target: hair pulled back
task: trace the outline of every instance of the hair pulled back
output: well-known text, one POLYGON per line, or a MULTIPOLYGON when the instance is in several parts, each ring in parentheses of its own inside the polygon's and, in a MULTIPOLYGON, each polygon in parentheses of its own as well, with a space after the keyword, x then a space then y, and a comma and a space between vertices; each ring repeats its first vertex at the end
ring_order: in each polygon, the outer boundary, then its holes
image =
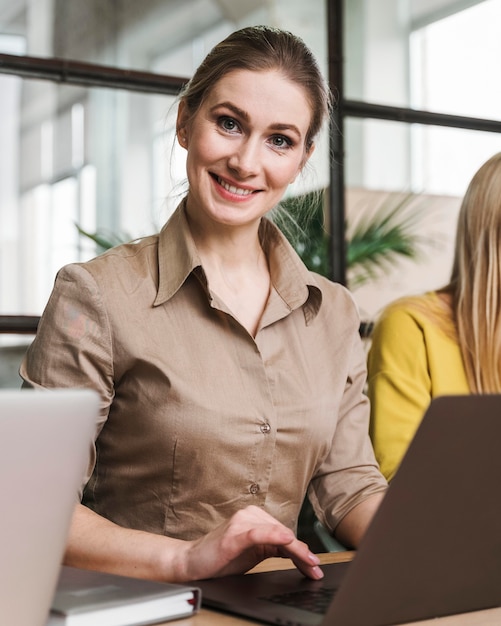
POLYGON ((305 141, 306 150, 309 151, 318 132, 331 110, 331 94, 312 53, 301 39, 289 32, 266 26, 252 26, 235 31, 213 48, 200 65, 192 78, 182 91, 180 97, 186 103, 190 117, 194 116, 216 83, 228 73, 235 70, 266 71, 275 70, 291 81, 303 87, 311 109, 311 121, 305 141))

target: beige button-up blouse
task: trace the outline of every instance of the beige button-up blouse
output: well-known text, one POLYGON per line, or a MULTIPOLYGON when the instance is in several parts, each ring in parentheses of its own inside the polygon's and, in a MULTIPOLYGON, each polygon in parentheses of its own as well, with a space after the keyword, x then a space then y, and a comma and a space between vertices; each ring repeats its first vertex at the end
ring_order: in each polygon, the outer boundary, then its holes
POLYGON ((265 218, 259 231, 270 265, 272 290, 255 339, 240 325, 222 301, 210 291, 181 205, 159 235, 118 247, 86 263, 69 265, 60 271, 34 341, 19 371, 28 385, 41 388, 72 387, 96 388, 102 398, 102 408, 81 501, 98 513, 121 525, 189 540, 205 533, 237 510, 250 504, 258 505, 294 530, 306 489, 321 520, 332 530, 351 507, 387 486, 377 467, 368 435, 369 405, 363 390, 366 375, 365 358, 358 332, 359 319, 350 294, 342 287, 308 271, 282 234, 265 218))

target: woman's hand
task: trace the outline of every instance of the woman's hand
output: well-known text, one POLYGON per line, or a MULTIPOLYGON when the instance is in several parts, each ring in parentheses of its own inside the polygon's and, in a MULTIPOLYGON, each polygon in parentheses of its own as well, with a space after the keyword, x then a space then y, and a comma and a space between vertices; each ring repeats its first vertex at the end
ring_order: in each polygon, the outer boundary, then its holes
POLYGON ((206 535, 194 541, 184 542, 174 560, 177 580, 184 581, 223 576, 235 573, 244 573, 263 560, 270 557, 289 557, 305 576, 315 579, 323 578, 323 573, 318 566, 319 560, 317 556, 311 553, 307 545, 296 538, 293 532, 260 508, 254 506, 250 506, 237 512, 227 521, 206 535))
POLYGON ((304 575, 314 579, 321 579, 323 574, 318 566, 319 558, 311 553, 306 544, 298 540, 292 531, 258 507, 250 506, 237 512, 228 520, 201 538, 191 541, 186 541, 148 532, 121 527, 90 510, 85 506, 77 504, 70 529, 64 561, 65 565, 167 582, 181 582, 245 572, 266 558, 276 556, 290 558, 304 575))

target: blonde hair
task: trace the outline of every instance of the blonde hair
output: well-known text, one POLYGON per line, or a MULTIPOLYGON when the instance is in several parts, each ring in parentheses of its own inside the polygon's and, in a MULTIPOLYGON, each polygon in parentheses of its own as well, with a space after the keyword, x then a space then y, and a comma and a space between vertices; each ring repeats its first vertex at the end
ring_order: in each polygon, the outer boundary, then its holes
POLYGON ((451 294, 459 344, 471 393, 501 393, 501 153, 497 153, 481 166, 470 182, 460 208, 456 234, 455 252, 450 284, 445 290, 451 294))

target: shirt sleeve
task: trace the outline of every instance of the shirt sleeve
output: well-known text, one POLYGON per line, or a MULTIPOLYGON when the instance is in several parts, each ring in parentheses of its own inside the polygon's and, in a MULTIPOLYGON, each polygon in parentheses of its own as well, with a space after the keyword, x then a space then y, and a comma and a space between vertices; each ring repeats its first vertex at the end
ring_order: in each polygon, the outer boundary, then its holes
MULTIPOLYGON (((95 441, 105 422, 114 394, 111 332, 98 287, 90 273, 79 265, 69 265, 58 272, 53 290, 39 324, 36 336, 29 348, 20 367, 20 375, 24 381, 23 386, 41 389, 48 388, 90 388, 97 391, 101 398, 101 410, 96 426, 95 441)), ((90 451, 88 468, 82 487, 88 480, 93 470, 96 457, 95 444, 90 451)))
POLYGON ((425 339, 422 327, 414 316, 405 308, 396 306, 389 309, 375 326, 368 358, 368 393, 371 403, 371 412, 370 433, 377 459, 383 473, 388 480, 392 479, 414 435, 431 400, 431 383, 427 359, 425 339))
POLYGON ((386 491, 387 482, 382 475, 376 461, 368 432, 369 420, 369 401, 364 391, 367 377, 366 356, 357 330, 352 334, 351 359, 349 370, 337 417, 337 424, 329 453, 311 481, 308 495, 318 518, 331 532, 335 531, 336 526, 350 510, 372 495, 386 491))

